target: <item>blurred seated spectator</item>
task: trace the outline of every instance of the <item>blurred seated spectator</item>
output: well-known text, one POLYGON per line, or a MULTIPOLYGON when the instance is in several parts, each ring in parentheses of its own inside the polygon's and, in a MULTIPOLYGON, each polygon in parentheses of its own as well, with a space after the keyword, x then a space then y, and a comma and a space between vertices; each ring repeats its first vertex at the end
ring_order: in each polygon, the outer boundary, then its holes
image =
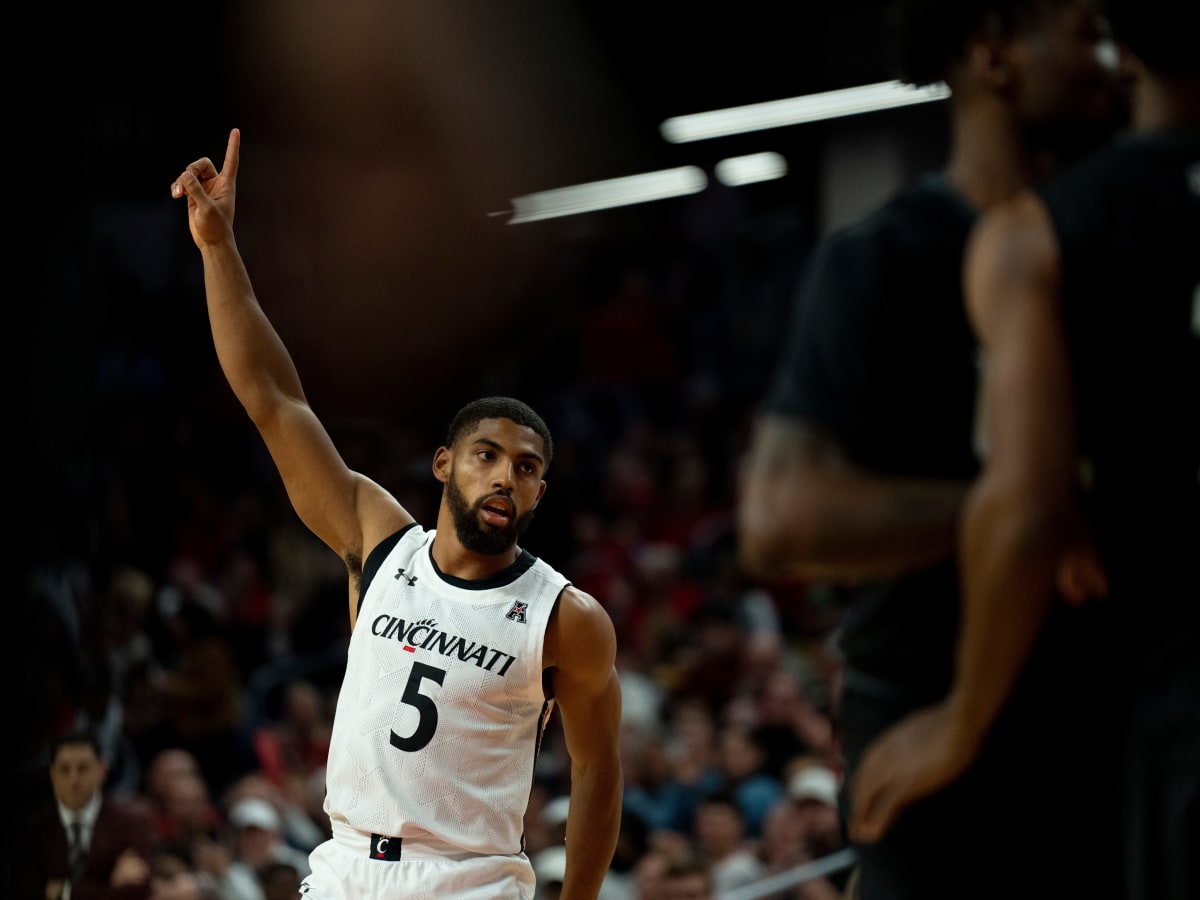
POLYGON ((799 765, 790 777, 788 787, 788 796, 799 817, 803 830, 803 837, 813 858, 827 856, 843 848, 846 842, 838 801, 840 777, 832 768, 819 763, 799 765))
POLYGON ((633 895, 636 900, 663 900, 662 879, 671 862, 672 855, 663 848, 651 847, 636 863, 633 870, 633 895))
POLYGON ((732 791, 721 789, 705 796, 696 812, 693 832, 700 857, 707 866, 711 879, 713 892, 720 895, 753 883, 765 875, 765 865, 758 857, 756 844, 747 838, 745 817, 732 791))
POLYGON ((654 827, 687 833, 691 831, 696 811, 702 798, 722 784, 722 778, 716 757, 716 728, 711 710, 703 700, 693 697, 671 704, 668 732, 663 749, 665 770, 658 773, 655 793, 659 812, 653 821, 654 827))
POLYGON ((658 900, 713 900, 721 896, 710 867, 700 858, 688 856, 671 859, 660 877, 658 900))
POLYGON ((142 792, 158 809, 162 808, 167 786, 172 779, 181 774, 201 776, 200 764, 191 752, 179 747, 167 747, 158 751, 149 759, 144 772, 142 792))
POLYGON ((836 731, 833 719, 825 707, 824 697, 814 696, 819 680, 815 672, 806 671, 798 662, 785 661, 766 678, 759 693, 755 721, 757 739, 764 749, 764 770, 783 781, 787 764, 798 755, 836 752, 836 731))
POLYGON ((170 852, 160 852, 155 854, 151 867, 151 900, 223 900, 216 887, 208 876, 192 868, 187 861, 170 852))
POLYGON ((284 788, 289 778, 296 774, 305 777, 315 771, 323 769, 327 762, 333 721, 327 711, 324 697, 315 685, 305 680, 296 680, 285 686, 281 714, 279 720, 266 722, 254 730, 253 743, 261 772, 284 788))
POLYGON ((159 809, 154 819, 154 834, 157 847, 161 850, 175 854, 189 864, 193 859, 193 845, 219 840, 223 832, 224 824, 206 783, 199 774, 181 771, 171 777, 163 783, 159 809))
POLYGON ((214 792, 221 793, 236 777, 254 768, 251 754, 240 733, 244 689, 241 675, 228 642, 214 613, 198 601, 185 597, 175 606, 169 620, 177 645, 178 658, 172 667, 158 674, 154 682, 176 743, 192 752, 200 763, 206 781, 214 792))
POLYGON ((257 874, 249 868, 236 865, 232 849, 223 837, 214 840, 199 835, 190 843, 190 867, 203 878, 205 884, 212 886, 220 900, 263 900, 263 893, 257 874))
POLYGON ((743 815, 747 837, 754 840, 761 836, 763 823, 768 812, 785 793, 784 786, 777 778, 763 770, 766 753, 754 732, 739 723, 723 726, 718 736, 717 758, 724 788, 731 792, 743 815))
POLYGON ((270 863, 285 863, 296 869, 302 879, 311 872, 307 853, 290 845, 284 838, 283 821, 275 807, 266 800, 254 797, 245 797, 232 805, 228 819, 234 854, 234 866, 247 868, 253 872, 256 879, 261 879, 261 873, 270 863))
POLYGON ((106 796, 103 787, 108 769, 98 736, 91 729, 70 731, 56 739, 49 752, 49 774, 54 802, 35 811, 30 821, 24 824, 18 853, 21 888, 20 896, 49 900, 84 900, 97 897, 139 900, 150 896, 151 830, 149 812, 142 804, 106 796))
MULTIPOLYGON (((788 794, 773 807, 766 820, 758 853, 765 863, 767 876, 777 875, 830 855, 845 846, 838 806, 838 775, 831 768, 807 758, 795 765, 788 787, 788 794)), ((841 870, 826 876, 811 878, 771 896, 776 900, 842 900, 846 893, 849 871, 841 870)))
POLYGON ((283 692, 282 712, 278 720, 266 720, 252 731, 251 741, 259 772, 277 786, 287 799, 287 805, 304 809, 310 815, 324 815, 319 803, 315 805, 311 786, 316 779, 323 784, 332 730, 332 720, 323 695, 314 684, 306 680, 296 680, 287 684, 283 692))
POLYGON ((282 862, 273 862, 266 865, 259 874, 263 892, 264 900, 296 900, 300 895, 301 876, 292 865, 282 862))
POLYGON ((247 798, 255 798, 268 802, 280 816, 282 823, 282 835, 288 844, 306 852, 310 851, 331 835, 328 816, 321 808, 315 807, 316 811, 296 805, 291 798, 263 775, 258 773, 251 773, 240 779, 231 786, 222 799, 225 810, 230 810, 240 801, 247 798))

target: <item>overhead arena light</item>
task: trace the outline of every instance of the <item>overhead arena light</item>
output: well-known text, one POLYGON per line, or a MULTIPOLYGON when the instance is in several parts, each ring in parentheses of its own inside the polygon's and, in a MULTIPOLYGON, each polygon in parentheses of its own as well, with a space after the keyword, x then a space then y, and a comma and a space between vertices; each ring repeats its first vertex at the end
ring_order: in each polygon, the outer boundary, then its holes
POLYGON ((949 96, 949 88, 942 83, 917 88, 895 80, 785 99, 673 117, 666 120, 660 125, 660 134, 670 143, 684 143, 797 124, 940 100, 949 96))
MULTIPOLYGON (((671 143, 683 143, 940 100, 949 96, 949 89, 942 83, 919 88, 892 81, 666 119, 659 128, 663 137, 671 143)), ((694 165, 537 192, 512 199, 512 210, 489 214, 493 216, 512 215, 507 224, 514 225, 698 193, 708 184, 704 171, 694 165)), ((716 177, 727 186, 738 186, 783 177, 787 172, 787 163, 778 153, 761 153, 722 160, 715 168, 716 177)))
POLYGON ((508 224, 518 224, 697 193, 704 190, 708 182, 704 171, 695 165, 587 183, 530 194, 513 199, 513 215, 508 224))
POLYGON ((719 181, 727 186, 734 187, 781 178, 787 174, 788 168, 785 158, 776 152, 764 152, 725 159, 717 163, 714 170, 719 181))

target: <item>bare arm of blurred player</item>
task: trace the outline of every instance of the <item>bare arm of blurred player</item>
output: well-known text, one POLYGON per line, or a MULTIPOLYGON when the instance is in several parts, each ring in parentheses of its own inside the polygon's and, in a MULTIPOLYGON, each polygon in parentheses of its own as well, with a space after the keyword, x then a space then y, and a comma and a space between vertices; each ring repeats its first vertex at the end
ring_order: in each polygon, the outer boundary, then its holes
POLYGON ((856 840, 871 841, 883 834, 903 807, 954 780, 972 763, 988 731, 1008 697, 1038 635, 1054 593, 1056 567, 1068 549, 1075 522, 1076 424, 1072 378, 1058 299, 1060 267, 1057 245, 1043 205, 1028 193, 984 220, 968 248, 966 276, 968 310, 985 354, 983 402, 989 451, 984 470, 965 503, 961 533, 964 598, 954 686, 945 702, 912 715, 884 734, 866 753, 856 780, 850 830, 856 840))
POLYGON ((738 522, 739 556, 747 571, 759 577, 850 584, 890 577, 949 558, 954 553, 957 516, 968 485, 967 481, 906 479, 882 476, 865 470, 848 461, 836 439, 818 427, 777 414, 767 414, 757 421, 741 477, 738 522))

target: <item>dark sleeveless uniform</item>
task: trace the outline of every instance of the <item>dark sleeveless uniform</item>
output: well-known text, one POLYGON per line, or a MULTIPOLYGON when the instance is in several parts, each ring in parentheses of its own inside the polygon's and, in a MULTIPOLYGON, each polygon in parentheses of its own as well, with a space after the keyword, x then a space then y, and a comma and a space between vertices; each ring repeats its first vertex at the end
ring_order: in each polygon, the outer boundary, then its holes
MULTIPOLYGON (((977 380, 976 349, 966 318, 961 289, 961 260, 975 214, 942 177, 930 175, 898 194, 876 212, 825 240, 809 263, 796 298, 790 330, 765 411, 816 423, 835 435, 852 461, 870 470, 902 477, 973 478, 979 470, 971 440, 977 380)), ((942 696, 949 681, 957 619, 957 571, 948 563, 902 579, 854 590, 842 627, 841 648, 854 674, 907 683, 927 701, 942 696)))
POLYGON ((1081 452, 1086 460, 1085 501, 1110 578, 1111 596, 1101 605, 1108 620, 1103 633, 1112 671, 1121 674, 1118 696, 1132 701, 1123 782, 1128 884, 1130 900, 1173 900, 1197 896, 1200 886, 1200 646, 1196 624, 1200 615, 1200 129, 1130 135, 1047 185, 1041 192, 1059 241, 1063 269, 1064 311, 1078 395, 1081 452))
MULTIPOLYGON (((871 470, 896 476, 970 479, 979 472, 974 433, 979 354, 965 314, 961 261, 976 214, 942 178, 928 175, 859 223, 832 236, 818 249, 801 283, 786 346, 765 410, 820 425, 836 436, 854 462, 871 470)), ((882 842, 858 846, 860 900, 936 900, 940 898, 1113 897, 1116 880, 1115 836, 1106 850, 1080 821, 1113 821, 1096 794, 1092 772, 1112 773, 1114 754, 1094 752, 1093 718, 1078 700, 1095 667, 1079 653, 1090 646, 1074 623, 1092 616, 1057 604, 1006 709, 996 723, 977 763, 956 783, 905 810, 882 842)), ((840 645, 846 663, 841 713, 843 747, 851 779, 866 746, 900 718, 945 696, 950 684, 959 617, 960 591, 956 564, 949 561, 896 579, 848 591, 840 645)))

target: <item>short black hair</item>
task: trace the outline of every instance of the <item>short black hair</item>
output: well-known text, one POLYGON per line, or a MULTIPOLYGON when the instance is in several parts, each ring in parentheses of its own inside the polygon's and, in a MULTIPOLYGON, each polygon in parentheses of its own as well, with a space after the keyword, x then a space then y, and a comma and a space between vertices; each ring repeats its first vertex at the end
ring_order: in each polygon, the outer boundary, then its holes
POLYGON ((507 418, 519 425, 532 429, 543 439, 544 469, 549 467, 553 454, 553 441, 548 427, 540 415, 525 403, 512 397, 493 396, 477 399, 463 406, 456 414, 449 425, 446 438, 446 446, 451 447, 466 433, 484 419, 497 418, 507 418))
POLYGON ((1116 40, 1124 45, 1150 70, 1170 74, 1200 74, 1200 51, 1197 47, 1197 39, 1200 34, 1200 4, 1193 0, 1105 0, 1104 12, 1116 40))
POLYGON ((104 756, 103 748, 98 735, 94 729, 87 727, 81 727, 72 729, 61 734, 52 742, 49 754, 49 760, 52 765, 64 747, 86 745, 92 749, 98 759, 103 760, 104 756))
POLYGON ((895 0, 889 9, 890 45, 892 67, 898 80, 914 86, 930 85, 945 80, 954 64, 964 59, 968 41, 988 28, 996 28, 1000 34, 1012 35, 1036 19, 1057 0, 895 0))

